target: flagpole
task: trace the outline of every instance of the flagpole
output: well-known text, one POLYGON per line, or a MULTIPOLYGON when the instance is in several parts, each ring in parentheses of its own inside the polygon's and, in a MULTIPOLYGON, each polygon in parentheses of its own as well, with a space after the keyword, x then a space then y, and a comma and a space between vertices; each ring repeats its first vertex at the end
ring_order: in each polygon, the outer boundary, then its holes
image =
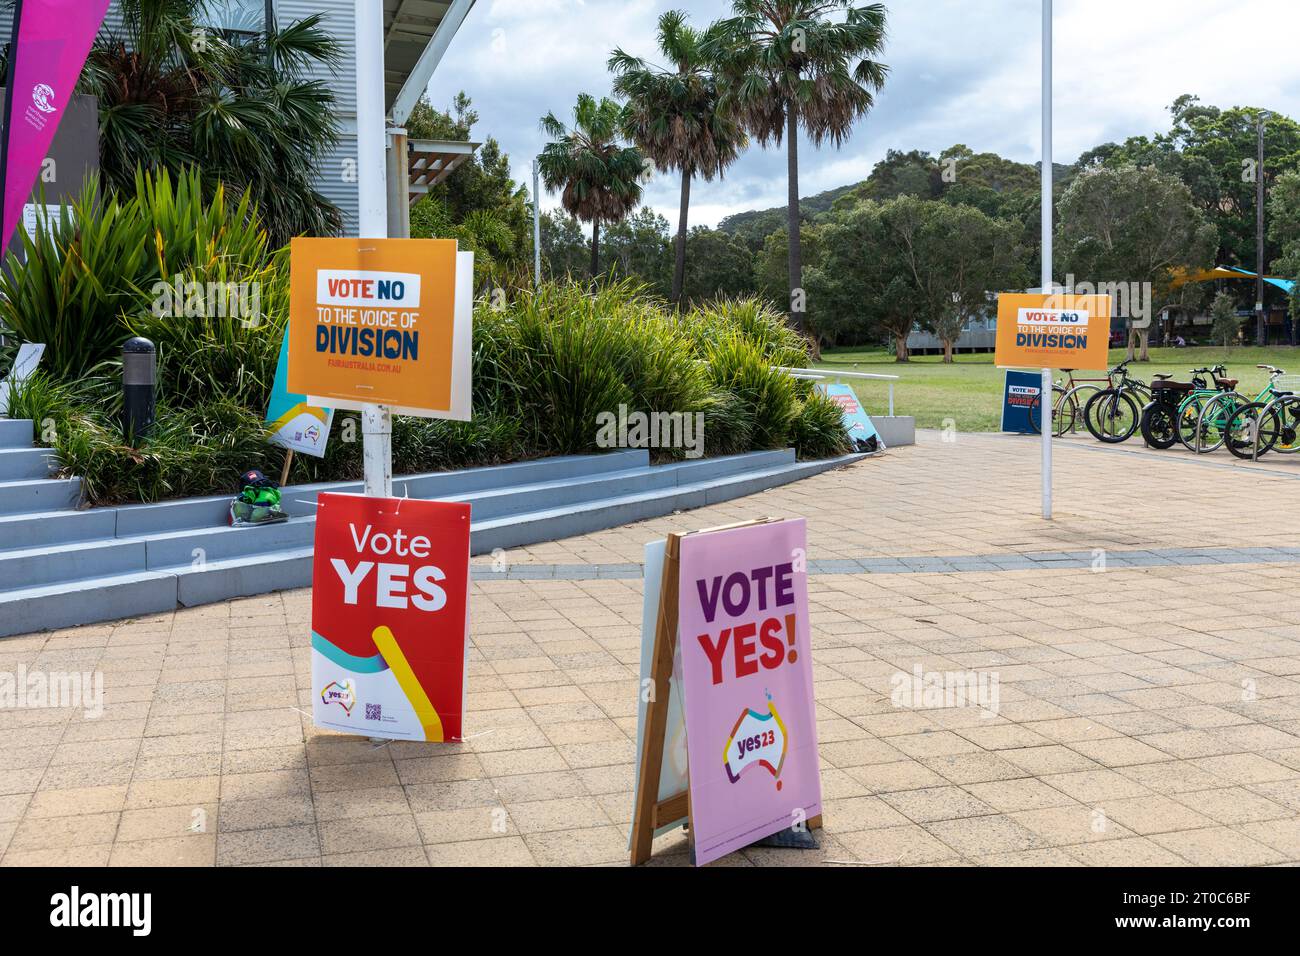
MULTIPOLYGON (((1041 291, 1045 296, 1053 293, 1053 206, 1052 33, 1053 0, 1042 0, 1042 154, 1041 179, 1041 240, 1042 246, 1041 291)), ((1042 516, 1046 521, 1052 518, 1052 488, 1053 392, 1052 369, 1044 367, 1041 372, 1040 424, 1041 438, 1042 516)))
MULTIPOLYGON (((388 237, 387 207, 384 72, 383 0, 355 0, 357 170, 359 211, 358 218, 358 237, 383 239, 388 237)), ((362 411, 364 490, 367 496, 390 497, 392 491, 391 468, 391 415, 387 406, 367 405, 362 411)))

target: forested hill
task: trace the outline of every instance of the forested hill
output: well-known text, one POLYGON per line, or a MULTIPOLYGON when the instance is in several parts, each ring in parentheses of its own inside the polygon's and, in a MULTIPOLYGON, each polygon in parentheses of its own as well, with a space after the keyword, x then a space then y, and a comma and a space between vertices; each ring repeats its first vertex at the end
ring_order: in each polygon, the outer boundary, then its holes
MULTIPOLYGON (((991 153, 977 153, 958 143, 935 157, 921 150, 890 150, 885 158, 876 165, 868 179, 801 198, 800 210, 803 221, 813 221, 833 208, 841 198, 886 200, 905 194, 928 198, 941 198, 955 185, 974 188, 998 196, 1013 192, 1037 194, 1039 189, 1037 165, 1019 163, 991 153)), ((736 213, 721 220, 717 229, 743 239, 754 249, 758 249, 769 234, 786 227, 786 206, 736 213)), ((1077 171, 1076 165, 1055 163, 1054 180, 1060 191, 1077 171)), ((958 190, 950 199, 984 205, 976 195, 969 195, 967 190, 958 190)))
MULTIPOLYGON (((786 227, 786 209, 785 205, 763 210, 751 210, 731 215, 721 220, 717 226, 720 231, 743 237, 757 237, 759 242, 773 231, 786 227)), ((800 199, 800 210, 803 218, 810 219, 831 209, 836 200, 865 183, 857 183, 839 187, 800 199)))

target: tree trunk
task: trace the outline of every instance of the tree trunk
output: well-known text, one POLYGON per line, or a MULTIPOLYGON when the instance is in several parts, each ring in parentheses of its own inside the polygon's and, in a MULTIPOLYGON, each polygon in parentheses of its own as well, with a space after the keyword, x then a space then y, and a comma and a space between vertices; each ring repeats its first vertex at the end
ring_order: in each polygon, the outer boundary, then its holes
POLYGON ((597 218, 593 220, 593 232, 591 250, 591 275, 594 282, 599 274, 599 242, 600 220, 597 218))
POLYGON ((1148 347, 1149 345, 1149 329, 1143 329, 1138 332, 1138 336, 1140 344, 1140 356, 1138 361, 1143 362, 1150 362, 1148 347))
POLYGON ((791 101, 787 106, 787 133, 788 189, 787 223, 788 229, 788 262, 790 297, 789 307, 796 326, 805 336, 809 334, 806 297, 803 290, 798 174, 798 118, 796 105, 791 101))
POLYGON ((682 175, 681 194, 677 235, 675 243, 675 261, 671 297, 671 301, 681 312, 686 254, 686 243, 691 181, 691 171, 684 168, 682 175))
POLYGON ((945 364, 953 364, 953 341, 946 339, 943 340, 944 352, 944 358, 943 360, 945 364))
POLYGON ((1137 334, 1135 329, 1130 325, 1128 329, 1128 339, 1126 360, 1130 362, 1134 360, 1137 340, 1137 334))
POLYGON ((895 335, 895 342, 896 362, 910 362, 910 357, 905 336, 899 336, 895 335))

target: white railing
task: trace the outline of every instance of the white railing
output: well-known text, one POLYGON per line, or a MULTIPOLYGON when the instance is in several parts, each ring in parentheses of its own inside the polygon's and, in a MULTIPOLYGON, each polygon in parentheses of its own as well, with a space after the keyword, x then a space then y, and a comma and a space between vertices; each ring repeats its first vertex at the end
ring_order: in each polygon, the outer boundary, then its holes
POLYGON ((829 377, 833 379, 848 378, 888 381, 888 394, 889 416, 893 418, 895 413, 894 390, 894 383, 900 380, 900 376, 894 375, 843 371, 828 369, 816 369, 773 367, 778 371, 786 372, 796 378, 811 378, 822 379, 829 377))

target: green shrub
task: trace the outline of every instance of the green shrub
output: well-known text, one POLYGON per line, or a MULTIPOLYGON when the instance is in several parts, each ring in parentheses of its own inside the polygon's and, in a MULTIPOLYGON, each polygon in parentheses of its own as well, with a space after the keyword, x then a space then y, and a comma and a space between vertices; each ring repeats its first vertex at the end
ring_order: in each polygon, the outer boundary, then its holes
POLYGON ((605 282, 594 289, 575 283, 549 284, 536 293, 524 293, 508 311, 508 329, 513 338, 505 352, 509 361, 500 368, 516 383, 524 433, 534 448, 554 453, 569 454, 595 451, 600 413, 618 414, 621 404, 630 411, 692 413, 704 410, 709 402, 710 382, 685 336, 640 286, 626 280, 605 282))
POLYGON ((177 497, 236 493, 240 472, 255 467, 275 476, 283 459, 283 452, 268 444, 268 435, 261 415, 227 401, 220 400, 186 409, 160 408, 155 426, 136 449, 123 443, 120 422, 81 406, 57 424, 56 448, 65 473, 82 477, 85 499, 95 504, 160 500, 177 497))
POLYGON ((101 363, 118 358, 124 339, 142 334, 158 346, 160 390, 167 401, 182 407, 221 398, 254 407, 264 406, 269 394, 288 306, 287 250, 272 254, 258 216, 247 195, 230 205, 219 185, 206 199, 198 171, 188 170, 173 181, 165 169, 155 175, 138 172, 134 196, 103 195, 93 179, 67 213, 30 237, 20 230, 26 261, 22 266, 11 253, 0 281, 0 325, 22 341, 46 343, 43 367, 61 381, 74 381, 101 363), (245 296, 233 302, 223 293, 243 289, 245 296), (240 314, 228 315, 232 304, 240 314))
POLYGON ((60 381, 73 381, 93 367, 118 353, 128 333, 121 317, 124 311, 134 311, 135 299, 130 283, 147 284, 151 279, 150 237, 135 198, 120 199, 115 195, 101 196, 96 179, 92 179, 69 211, 61 212, 57 222, 44 217, 33 238, 24 228, 16 230, 26 259, 24 265, 11 250, 0 273, 0 326, 25 342, 46 344, 42 366, 60 381))
POLYGON ((289 305, 289 264, 287 247, 269 253, 267 235, 246 193, 232 209, 220 187, 205 201, 200 176, 191 170, 178 178, 174 188, 165 170, 154 177, 137 176, 137 204, 152 237, 153 281, 146 287, 133 285, 138 306, 126 320, 132 333, 151 339, 158 348, 160 391, 175 405, 194 405, 218 396, 253 409, 264 408, 270 394, 289 305))
POLYGON ((38 369, 25 381, 15 387, 10 396, 8 416, 17 419, 31 419, 35 424, 35 441, 38 446, 49 447, 55 446, 57 427, 68 418, 80 414, 82 409, 91 408, 107 420, 119 420, 121 410, 120 363, 105 362, 80 378, 70 381, 61 381, 44 369, 38 369))
POLYGON ((786 447, 790 438, 792 424, 799 410, 794 378, 775 370, 760 346, 734 330, 704 344, 709 373, 714 387, 729 390, 743 403, 753 421, 751 447, 763 449, 786 447))
MULTIPOLYGON (((532 456, 597 452, 601 413, 660 412, 704 415, 704 453, 718 455, 795 445, 802 457, 840 454, 846 447, 838 407, 772 366, 806 364, 802 340, 771 310, 749 300, 714 303, 679 320, 641 286, 627 280, 598 283, 555 283, 520 295, 501 309, 481 301, 476 309, 473 348, 473 421, 453 422, 398 416, 393 425, 393 468, 396 475, 515 461, 532 456)), ((159 346, 160 373, 158 424, 137 449, 122 443, 120 365, 111 360, 85 366, 75 377, 47 366, 14 396, 14 414, 53 424, 53 442, 68 474, 83 476, 88 500, 100 504, 235 492, 240 471, 256 467, 278 478, 286 452, 270 445, 263 417, 287 314, 288 274, 285 250, 270 254, 253 212, 243 205, 227 219, 224 201, 203 202, 196 179, 186 178, 173 187, 165 176, 139 181, 136 218, 149 223, 154 235, 149 254, 160 278, 196 282, 260 281, 262 322, 244 323, 241 316, 177 315, 147 308, 154 289, 133 286, 135 309, 125 311, 133 332, 146 335, 159 346)), ((361 480, 363 439, 358 413, 339 410, 325 458, 295 455, 291 483, 361 480)), ((656 460, 683 456, 686 448, 651 449, 656 460)), ((120 325, 111 340, 114 352, 127 328, 120 325)))
POLYGON ((705 422, 704 436, 705 454, 710 456, 738 454, 752 450, 756 419, 755 409, 743 398, 727 389, 715 389, 710 392, 708 400, 704 408, 705 422))
POLYGON ((709 342, 734 332, 757 347, 770 364, 781 367, 806 367, 810 359, 809 342, 791 327, 783 314, 772 309, 765 300, 755 297, 713 300, 691 311, 683 320, 686 328, 699 350, 706 350, 709 342))
POLYGON ((392 437, 394 472, 404 474, 504 463, 524 456, 525 451, 520 444, 520 428, 517 420, 486 413, 478 415, 471 421, 464 422, 403 417, 395 419, 392 437))
POLYGON ((843 411, 839 405, 819 391, 812 390, 803 401, 792 424, 791 441, 801 459, 811 459, 826 458, 846 454, 852 450, 850 439, 844 426, 843 411))

